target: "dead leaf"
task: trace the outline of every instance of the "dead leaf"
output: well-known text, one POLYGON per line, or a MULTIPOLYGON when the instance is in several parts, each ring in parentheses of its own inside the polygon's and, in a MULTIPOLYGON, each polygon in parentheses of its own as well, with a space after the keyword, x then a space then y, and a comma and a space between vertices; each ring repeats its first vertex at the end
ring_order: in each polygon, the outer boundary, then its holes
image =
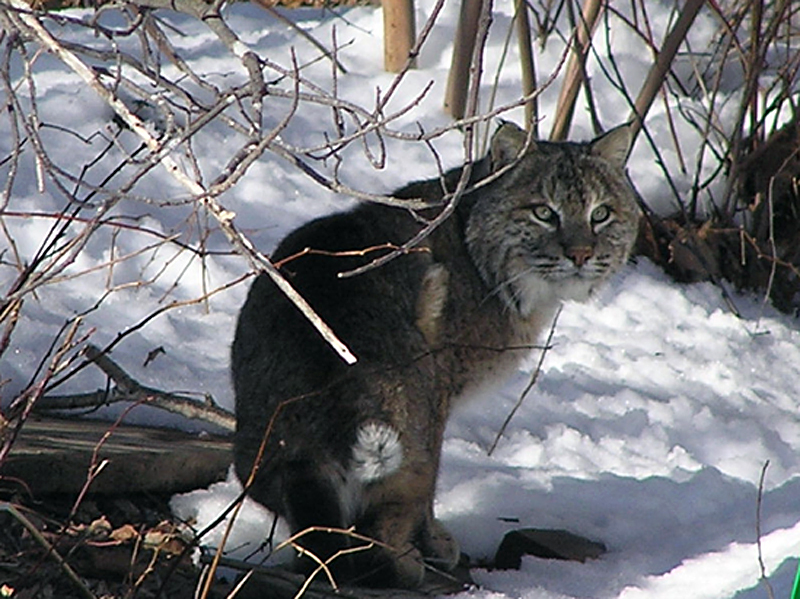
POLYGON ((112 531, 109 538, 115 541, 122 542, 126 542, 135 540, 139 538, 139 534, 135 527, 130 524, 126 524, 112 531))
POLYGON ((108 539, 113 529, 113 527, 105 516, 102 516, 92 521, 87 530, 88 537, 93 540, 101 540, 108 539))
POLYGON ((166 352, 162 345, 148 352, 148 353, 142 367, 146 367, 160 354, 166 354, 166 352))

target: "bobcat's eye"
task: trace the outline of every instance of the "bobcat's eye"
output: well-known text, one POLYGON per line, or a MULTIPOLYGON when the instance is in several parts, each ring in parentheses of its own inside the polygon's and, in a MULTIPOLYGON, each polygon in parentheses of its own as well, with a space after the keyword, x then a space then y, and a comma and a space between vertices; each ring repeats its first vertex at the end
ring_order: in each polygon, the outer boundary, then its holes
POLYGON ((531 207, 531 211, 534 217, 538 220, 548 224, 553 224, 558 221, 558 217, 554 210, 544 204, 538 204, 531 207))
POLYGON ((605 222, 610 218, 611 214, 611 210, 608 206, 604 205, 600 205, 593 210, 590 217, 593 225, 601 224, 605 222))

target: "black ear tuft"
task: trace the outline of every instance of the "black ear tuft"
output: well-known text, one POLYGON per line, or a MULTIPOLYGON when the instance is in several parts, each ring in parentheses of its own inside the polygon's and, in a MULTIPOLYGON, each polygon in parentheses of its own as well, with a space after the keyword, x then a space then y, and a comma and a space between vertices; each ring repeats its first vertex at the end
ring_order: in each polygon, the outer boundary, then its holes
POLYGON ((628 157, 632 140, 632 129, 633 121, 612 129, 593 140, 590 144, 593 153, 603 158, 620 169, 624 168, 628 157))
MULTIPOLYGON (((509 121, 502 121, 491 140, 490 153, 492 172, 509 164, 515 160, 524 149, 528 136, 527 132, 515 124, 509 121)), ((528 151, 535 147, 535 142, 531 141, 528 151)))

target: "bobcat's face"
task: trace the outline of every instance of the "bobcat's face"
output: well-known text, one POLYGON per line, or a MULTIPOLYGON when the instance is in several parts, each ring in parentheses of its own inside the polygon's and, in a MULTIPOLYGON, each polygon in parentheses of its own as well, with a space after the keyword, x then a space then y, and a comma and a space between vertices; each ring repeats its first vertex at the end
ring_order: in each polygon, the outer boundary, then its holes
MULTIPOLYGON (((623 171, 629 140, 627 129, 620 128, 587 144, 537 142, 493 185, 475 201, 467 227, 467 242, 474 260, 485 280, 507 305, 524 316, 562 300, 583 300, 627 259, 638 228, 638 207, 623 171)), ((495 169, 511 163, 509 152, 518 152, 525 142, 516 128, 511 141, 497 139, 503 132, 501 128, 493 141, 492 155, 495 169)))

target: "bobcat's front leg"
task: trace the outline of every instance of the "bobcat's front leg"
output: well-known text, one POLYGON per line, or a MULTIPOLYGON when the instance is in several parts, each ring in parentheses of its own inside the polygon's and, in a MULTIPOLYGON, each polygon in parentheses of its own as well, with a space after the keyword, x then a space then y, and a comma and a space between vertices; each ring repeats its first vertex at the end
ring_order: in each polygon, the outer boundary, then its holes
POLYGON ((376 506, 371 518, 367 514, 367 519, 372 521, 367 524, 368 534, 392 548, 386 553, 396 585, 407 588, 416 588, 422 583, 426 564, 443 571, 450 571, 456 566, 460 557, 460 550, 457 542, 449 531, 437 520, 433 517, 431 506, 419 501, 386 503, 376 506))
POLYGON ((407 588, 417 588, 422 582, 425 570, 424 559, 430 552, 431 545, 420 546, 421 537, 429 538, 430 506, 434 491, 436 474, 434 466, 422 460, 406 460, 401 468, 389 477, 371 484, 365 492, 366 508, 357 527, 357 531, 370 536, 390 547, 383 552, 388 562, 394 584, 407 588))

